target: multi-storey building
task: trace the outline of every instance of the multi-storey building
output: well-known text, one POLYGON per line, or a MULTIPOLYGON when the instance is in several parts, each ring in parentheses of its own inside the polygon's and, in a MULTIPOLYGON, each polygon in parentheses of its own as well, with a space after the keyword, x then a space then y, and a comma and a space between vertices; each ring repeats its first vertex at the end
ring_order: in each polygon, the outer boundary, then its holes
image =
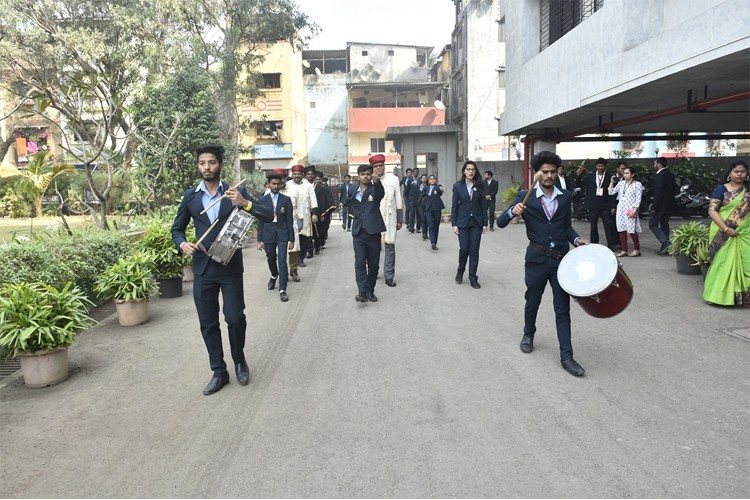
POLYGON ((297 50, 287 41, 259 45, 255 53, 263 56, 263 62, 254 70, 260 74, 260 82, 264 95, 252 104, 241 104, 239 110, 240 120, 243 125, 243 131, 240 140, 241 145, 249 149, 248 153, 241 155, 240 162, 242 168, 246 170, 270 170, 276 168, 288 168, 297 163, 307 163, 307 146, 302 66, 302 52, 297 50))
POLYGON ((505 19, 502 6, 505 2, 498 0, 454 0, 456 17, 451 46, 451 63, 452 67, 451 84, 452 89, 450 121, 459 128, 457 149, 461 159, 485 161, 516 159, 509 139, 501 136, 499 130, 499 118, 505 107, 505 19))
MULTIPOLYGON (((747 27, 750 22, 750 11, 745 0, 583 0, 572 2, 557 0, 535 0, 514 3, 505 13, 507 49, 507 105, 500 121, 500 133, 525 136, 527 152, 556 148, 557 143, 581 140, 584 134, 590 134, 595 139, 612 140, 615 133, 623 146, 638 151, 644 141, 652 140, 648 133, 660 132, 659 141, 684 141, 686 132, 695 132, 693 140, 716 140, 727 137, 721 133, 746 132, 750 129, 750 36, 747 27)), ((653 142, 644 149, 654 154, 653 142)))

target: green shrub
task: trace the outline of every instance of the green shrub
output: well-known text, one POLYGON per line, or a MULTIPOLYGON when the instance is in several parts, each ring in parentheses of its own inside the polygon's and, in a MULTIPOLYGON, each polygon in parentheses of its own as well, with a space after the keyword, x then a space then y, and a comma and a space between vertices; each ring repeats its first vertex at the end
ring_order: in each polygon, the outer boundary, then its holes
POLYGON ((75 233, 72 237, 58 234, 35 237, 32 241, 16 241, 0 248, 0 283, 41 282, 60 288, 64 286, 67 281, 71 280, 91 299, 95 298, 93 287, 98 275, 122 257, 132 252, 129 241, 120 232, 110 231, 90 230, 75 233))
POLYGON ((31 206, 29 202, 13 192, 7 192, 0 200, 0 217, 9 217, 13 218, 26 217, 30 216, 31 212, 31 206))

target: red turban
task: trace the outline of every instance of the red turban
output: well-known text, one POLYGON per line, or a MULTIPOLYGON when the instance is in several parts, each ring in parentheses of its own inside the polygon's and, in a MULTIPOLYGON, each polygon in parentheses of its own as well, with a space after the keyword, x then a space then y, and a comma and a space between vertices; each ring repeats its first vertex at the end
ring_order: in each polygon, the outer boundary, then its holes
POLYGON ((304 167, 301 165, 294 165, 291 169, 292 172, 304 172, 304 167))
POLYGON ((286 169, 282 168, 277 168, 272 170, 272 173, 277 175, 281 175, 282 177, 286 177, 287 173, 286 169))
POLYGON ((378 163, 384 163, 385 161, 385 156, 382 154, 377 154, 370 157, 369 160, 370 165, 374 165, 378 163))

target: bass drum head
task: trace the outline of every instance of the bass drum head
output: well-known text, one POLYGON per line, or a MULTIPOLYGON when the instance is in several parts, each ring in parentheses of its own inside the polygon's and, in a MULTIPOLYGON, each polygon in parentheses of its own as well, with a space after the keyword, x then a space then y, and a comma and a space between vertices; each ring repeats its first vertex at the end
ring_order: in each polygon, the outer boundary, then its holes
POLYGON ((608 247, 598 244, 590 244, 574 248, 563 257, 558 268, 557 275, 560 286, 569 294, 576 297, 588 297, 599 293, 608 288, 613 281, 618 269, 618 261, 614 254, 608 247))

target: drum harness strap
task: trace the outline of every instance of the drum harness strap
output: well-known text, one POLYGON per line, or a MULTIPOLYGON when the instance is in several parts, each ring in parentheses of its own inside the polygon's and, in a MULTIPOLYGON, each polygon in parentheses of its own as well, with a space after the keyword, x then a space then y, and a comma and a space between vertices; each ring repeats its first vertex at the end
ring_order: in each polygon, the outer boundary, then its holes
POLYGON ((561 251, 557 250, 553 250, 541 244, 531 241, 533 242, 529 242, 529 247, 552 258, 556 260, 561 260, 564 255, 561 251))

